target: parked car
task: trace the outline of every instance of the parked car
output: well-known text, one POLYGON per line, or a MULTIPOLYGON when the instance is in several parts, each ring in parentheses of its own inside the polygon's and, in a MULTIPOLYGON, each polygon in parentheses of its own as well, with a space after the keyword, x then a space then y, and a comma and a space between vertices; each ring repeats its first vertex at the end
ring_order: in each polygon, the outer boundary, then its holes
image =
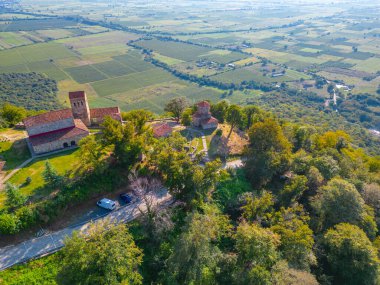
POLYGON ((114 210, 116 207, 116 202, 106 198, 104 198, 97 202, 97 204, 98 206, 108 210, 114 210))
POLYGON ((133 197, 130 195, 126 193, 121 193, 123 194, 119 194, 121 195, 119 196, 121 200, 127 204, 131 203, 132 201, 133 203, 133 197))

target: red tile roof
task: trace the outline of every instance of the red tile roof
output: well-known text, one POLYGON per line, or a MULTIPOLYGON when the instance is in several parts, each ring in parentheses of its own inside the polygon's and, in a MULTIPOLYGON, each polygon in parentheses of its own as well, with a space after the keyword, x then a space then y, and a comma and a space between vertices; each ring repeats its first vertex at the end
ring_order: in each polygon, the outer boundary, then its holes
POLYGON ((172 132, 172 128, 169 124, 165 123, 159 123, 152 126, 153 130, 153 133, 156 138, 168 136, 172 132))
POLYGON ((23 122, 26 128, 49 123, 57 121, 64 120, 69 118, 73 118, 73 115, 71 109, 61 109, 63 110, 52 111, 34 116, 29 117, 23 120, 23 122))
POLYGON ((197 102, 197 106, 202 107, 210 107, 210 103, 206 101, 202 101, 198 103, 197 102))
POLYGON ((121 120, 120 110, 119 107, 109 107, 107 108, 98 108, 90 109, 90 117, 93 118, 102 119, 106 116, 110 116, 115 119, 117 120, 121 120))
POLYGON ((86 95, 84 91, 75 91, 73 92, 69 92, 69 99, 73 99, 84 98, 86 95))
POLYGON ((210 124, 218 124, 218 120, 216 118, 212 117, 211 118, 205 119, 201 121, 202 126, 203 125, 210 124))
POLYGON ((75 137, 79 135, 88 135, 89 131, 82 121, 78 119, 74 119, 75 127, 71 127, 46 133, 33 136, 29 137, 30 143, 34 146, 36 146, 61 140, 66 140, 75 137))

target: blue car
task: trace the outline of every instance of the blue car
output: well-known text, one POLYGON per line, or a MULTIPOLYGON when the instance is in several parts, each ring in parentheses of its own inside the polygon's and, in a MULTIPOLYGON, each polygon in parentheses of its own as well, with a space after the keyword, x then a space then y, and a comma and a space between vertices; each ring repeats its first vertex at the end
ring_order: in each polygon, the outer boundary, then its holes
POLYGON ((121 194, 120 195, 120 199, 126 203, 127 204, 131 203, 133 200, 131 196, 125 193, 121 194))

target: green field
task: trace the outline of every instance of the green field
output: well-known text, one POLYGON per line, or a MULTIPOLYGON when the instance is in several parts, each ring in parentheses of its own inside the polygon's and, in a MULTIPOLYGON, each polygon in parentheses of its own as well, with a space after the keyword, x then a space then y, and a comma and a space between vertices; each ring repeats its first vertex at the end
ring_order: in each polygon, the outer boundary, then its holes
POLYGON ((170 42, 153 39, 154 40, 145 40, 137 42, 136 44, 146 49, 152 50, 162 55, 174 58, 185 61, 191 61, 195 60, 200 56, 204 55, 214 50, 210 48, 187 44, 179 42, 170 42))
POLYGON ((105 79, 108 77, 106 75, 90 65, 83 65, 85 66, 81 66, 69 68, 65 69, 65 70, 76 82, 81 83, 87 83, 105 79))

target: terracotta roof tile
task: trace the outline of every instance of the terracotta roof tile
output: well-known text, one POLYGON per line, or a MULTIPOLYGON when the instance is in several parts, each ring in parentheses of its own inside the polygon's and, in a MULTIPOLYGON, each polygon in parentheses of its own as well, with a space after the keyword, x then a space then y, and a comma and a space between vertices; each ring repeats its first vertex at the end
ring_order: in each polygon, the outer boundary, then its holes
POLYGON ((202 107, 210 107, 210 103, 206 101, 200 101, 202 102, 198 102, 197 105, 197 106, 202 107))
POLYGON ((218 124, 218 120, 216 118, 212 117, 211 118, 205 119, 201 121, 202 126, 203 125, 210 124, 218 124))
POLYGON ((91 118, 103 119, 106 116, 110 116, 115 119, 120 120, 121 120, 120 111, 119 107, 109 107, 107 108, 98 108, 90 109, 90 114, 91 118))
POLYGON ((89 131, 82 121, 76 119, 75 122, 75 126, 55 131, 50 132, 29 137, 30 143, 34 146, 36 146, 61 140, 66 140, 75 137, 79 135, 88 135, 89 131))
POLYGON ((69 92, 69 99, 75 99, 82 98, 86 97, 86 95, 84 91, 76 91, 72 92, 69 92))
POLYGON ((29 117, 23 120, 23 122, 26 128, 49 123, 57 121, 64 120, 69 118, 73 118, 73 115, 71 109, 61 109, 63 110, 52 111, 34 116, 29 117))
POLYGON ((164 137, 172 133, 172 128, 169 124, 165 123, 159 123, 152 126, 154 136, 157 138, 162 137, 164 137))

